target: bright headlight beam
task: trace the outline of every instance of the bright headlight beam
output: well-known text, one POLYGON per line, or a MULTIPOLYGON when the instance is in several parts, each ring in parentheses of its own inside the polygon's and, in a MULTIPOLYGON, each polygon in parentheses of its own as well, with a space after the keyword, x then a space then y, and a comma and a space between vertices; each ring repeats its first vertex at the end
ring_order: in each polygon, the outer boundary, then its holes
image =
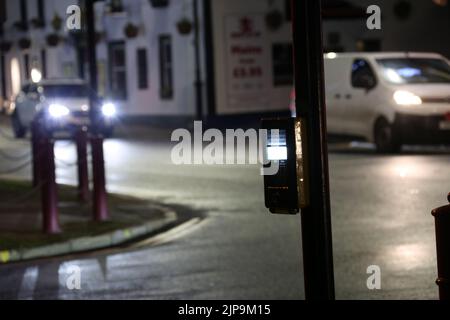
POLYGON ((116 108, 114 104, 112 103, 105 103, 102 107, 102 112, 104 116, 108 117, 112 117, 116 115, 116 108))
POLYGON ((61 118, 69 115, 70 113, 70 111, 66 106, 58 104, 51 104, 48 109, 48 111, 51 117, 56 118, 61 118))
POLYGON ((422 99, 418 96, 408 91, 400 90, 399 90, 394 93, 394 98, 395 102, 399 105, 418 105, 422 104, 422 99))

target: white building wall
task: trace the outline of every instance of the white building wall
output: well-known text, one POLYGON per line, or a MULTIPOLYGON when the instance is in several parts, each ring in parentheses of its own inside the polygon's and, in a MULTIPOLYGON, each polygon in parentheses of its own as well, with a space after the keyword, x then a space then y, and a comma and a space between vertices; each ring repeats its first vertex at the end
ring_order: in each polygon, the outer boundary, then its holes
MULTIPOLYGON (((170 0, 168 7, 158 8, 153 8, 148 0, 122 0, 124 12, 120 14, 108 14, 105 6, 108 1, 96 2, 96 29, 104 35, 97 45, 98 75, 101 92, 108 99, 109 80, 108 63, 108 43, 115 41, 125 41, 126 52, 127 86, 127 100, 115 102, 121 115, 146 116, 193 116, 195 112, 195 89, 194 84, 195 78, 194 31, 187 35, 181 35, 177 29, 177 23, 180 19, 186 17, 193 23, 193 0, 170 0), (159 39, 160 35, 170 35, 172 39, 173 85, 173 98, 167 99, 161 99, 160 90, 160 82, 159 39), (138 89, 138 68, 136 58, 138 48, 147 48, 148 78, 148 89, 138 89), (129 22, 136 24, 139 28, 139 35, 132 39, 126 38, 123 27, 129 22)), ((56 12, 62 18, 64 29, 67 17, 66 10, 68 6, 79 2, 71 0, 45 0, 45 11, 46 25, 45 29, 30 27, 29 32, 20 32, 12 25, 20 19, 20 11, 19 0, 7 0, 8 19, 4 26, 5 37, 14 41, 13 47, 6 56, 7 76, 7 94, 11 97, 11 72, 8 71, 11 65, 11 59, 15 58, 19 59, 21 70, 21 80, 23 85, 25 76, 23 58, 24 54, 28 54, 31 62, 35 60, 41 66, 41 50, 45 48, 47 57, 47 78, 78 77, 78 65, 76 48, 69 42, 64 42, 56 47, 47 47, 46 36, 53 31, 51 22, 56 12), (17 40, 23 36, 32 38, 32 48, 25 50, 20 50, 17 45, 17 40)), ((200 38, 202 60, 201 64, 202 78, 205 78, 204 56, 202 0, 199 0, 200 38)), ((29 21, 37 15, 36 0, 27 0, 29 21)), ((62 30, 61 35, 67 36, 67 30, 62 30)))
MULTIPOLYGON (((125 40, 126 46, 127 85, 128 98, 124 101, 117 101, 120 110, 126 115, 191 116, 195 114, 195 91, 194 87, 195 75, 193 32, 188 35, 180 35, 176 26, 177 22, 184 16, 193 22, 192 0, 176 1, 170 1, 168 7, 158 9, 151 7, 148 0, 123 0, 125 15, 103 15, 100 29, 106 31, 107 39, 98 44, 98 58, 101 63, 108 64, 108 40, 116 41, 125 40), (170 35, 172 39, 173 82, 174 94, 172 99, 161 99, 160 90, 159 36, 170 35), (148 89, 139 89, 137 85, 138 66, 136 60, 137 48, 146 48, 148 64, 148 89), (131 22, 139 27, 139 35, 131 40, 124 37, 123 29, 127 22, 131 22)), ((97 8, 98 16, 102 16, 103 4, 99 4, 97 8)), ((200 31, 202 33, 202 23, 200 31)))
POLYGON ((7 94, 11 100, 14 95, 12 84, 13 78, 18 76, 11 73, 11 61, 16 58, 20 66, 20 81, 22 85, 27 81, 25 77, 26 72, 24 58, 27 54, 29 58, 29 69, 35 67, 42 70, 41 50, 46 49, 46 56, 47 66, 46 70, 48 78, 75 77, 77 68, 76 52, 72 45, 63 40, 57 47, 49 47, 46 42, 46 35, 54 32, 51 22, 56 12, 63 20, 62 29, 59 33, 63 38, 66 37, 67 31, 65 27, 66 8, 74 2, 73 0, 45 0, 45 28, 37 28, 32 25, 30 21, 37 16, 37 1, 33 0, 27 0, 28 26, 28 31, 23 31, 19 30, 13 25, 20 20, 20 2, 16 0, 7 0, 7 20, 4 25, 4 40, 12 41, 12 48, 5 54, 6 88, 7 94), (18 45, 18 40, 22 38, 27 38, 31 40, 31 48, 23 50, 18 45), (70 68, 72 72, 66 73, 70 68))

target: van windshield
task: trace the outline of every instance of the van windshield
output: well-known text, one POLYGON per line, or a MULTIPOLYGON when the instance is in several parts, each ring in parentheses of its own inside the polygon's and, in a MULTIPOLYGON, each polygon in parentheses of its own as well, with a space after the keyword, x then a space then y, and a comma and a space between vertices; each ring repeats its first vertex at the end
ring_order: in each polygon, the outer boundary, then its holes
POLYGON ((409 84, 432 83, 450 83, 450 66, 444 59, 430 58, 384 58, 376 60, 382 69, 382 75, 388 82, 396 84, 409 84))
POLYGON ((88 96, 87 88, 85 85, 71 84, 59 84, 55 85, 44 85, 43 88, 44 95, 49 98, 83 98, 88 96))

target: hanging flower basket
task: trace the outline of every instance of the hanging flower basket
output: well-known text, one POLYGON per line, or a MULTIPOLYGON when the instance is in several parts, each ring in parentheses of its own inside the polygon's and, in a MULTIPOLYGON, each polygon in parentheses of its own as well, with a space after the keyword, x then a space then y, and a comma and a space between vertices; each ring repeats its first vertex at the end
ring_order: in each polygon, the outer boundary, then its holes
POLYGON ((28 31, 28 25, 26 21, 18 21, 14 22, 13 26, 18 30, 23 32, 28 31))
POLYGON ((55 47, 59 44, 60 40, 60 38, 58 34, 54 33, 47 35, 46 39, 47 43, 50 47, 55 47))
POLYGON ((43 28, 45 27, 45 23, 42 19, 36 18, 34 18, 30 20, 31 25, 35 28, 43 28))
POLYGON ((282 26, 283 22, 283 15, 279 10, 275 9, 266 14, 265 19, 266 24, 268 28, 272 31, 276 31, 277 30, 282 26))
POLYGON ((28 38, 22 38, 18 41, 18 45, 20 49, 25 50, 30 48, 31 46, 31 40, 28 38))
POLYGON ((181 35, 186 35, 190 34, 193 28, 193 24, 192 23, 189 19, 185 18, 183 18, 177 23, 177 27, 178 31, 181 35))
POLYGON ((51 22, 53 28, 56 32, 61 30, 62 26, 62 19, 59 15, 55 13, 55 14, 51 22))
POLYGON ((124 31, 124 32, 127 38, 134 38, 138 36, 139 30, 137 26, 131 23, 129 23, 125 26, 124 31))
POLYGON ((4 41, 0 43, 0 51, 3 52, 7 52, 11 49, 12 45, 12 43, 8 41, 4 41))

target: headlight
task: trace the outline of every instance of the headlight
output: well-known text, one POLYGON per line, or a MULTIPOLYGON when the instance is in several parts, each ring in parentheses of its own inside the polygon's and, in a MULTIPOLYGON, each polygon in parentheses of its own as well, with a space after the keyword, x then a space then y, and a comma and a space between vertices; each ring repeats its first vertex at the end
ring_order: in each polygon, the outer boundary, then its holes
POLYGON ((395 102, 399 105, 418 105, 422 104, 422 99, 418 96, 408 91, 399 90, 394 93, 394 98, 395 102))
POLYGON ((106 117, 114 117, 116 114, 116 108, 114 104, 112 103, 105 103, 102 107, 102 114, 106 117))
POLYGON ((58 104, 51 104, 48 109, 48 111, 51 117, 56 118, 61 118, 69 115, 70 114, 70 110, 65 106, 58 104))

